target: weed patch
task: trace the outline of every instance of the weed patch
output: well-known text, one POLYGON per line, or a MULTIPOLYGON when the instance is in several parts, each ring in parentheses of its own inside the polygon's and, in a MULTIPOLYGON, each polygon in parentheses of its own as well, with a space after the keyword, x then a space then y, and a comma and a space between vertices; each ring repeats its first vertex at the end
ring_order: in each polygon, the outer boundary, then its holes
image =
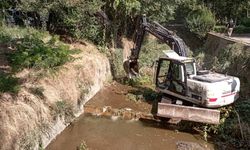
POLYGON ((151 103, 155 100, 159 98, 160 95, 157 92, 150 88, 144 87, 140 87, 140 86, 135 90, 130 90, 128 94, 126 95, 129 100, 137 102, 138 101, 145 101, 151 103))
POLYGON ((20 42, 16 43, 16 51, 13 53, 9 55, 8 60, 9 60, 14 71, 19 71, 25 68, 45 69, 54 68, 58 66, 62 65, 68 61, 71 60, 70 54, 69 47, 62 45, 57 46, 55 42, 57 41, 55 36, 54 37, 46 43, 44 42, 40 39, 35 36, 31 35, 32 36, 25 36, 20 42))
POLYGON ((29 89, 31 93, 42 99, 46 98, 45 97, 43 93, 44 92, 44 88, 42 87, 33 87, 35 88, 31 88, 29 89))
POLYGON ((129 93, 127 94, 126 95, 126 99, 130 100, 128 101, 139 102, 143 100, 143 96, 141 95, 137 95, 129 93))
POLYGON ((27 28, 18 27, 14 27, 0 26, 0 43, 6 44, 10 44, 15 41, 19 39, 21 39, 25 37, 25 36, 34 35, 35 35, 41 39, 44 39, 45 37, 49 37, 49 33, 44 31, 41 31, 33 28, 25 27, 27 28))
POLYGON ((16 94, 20 89, 20 85, 18 83, 18 78, 16 78, 10 75, 6 74, 0 74, 0 93, 8 92, 16 94))
MULTIPOLYGON (((154 62, 159 59, 158 58, 164 54, 163 51, 171 49, 167 44, 163 43, 156 39, 150 36, 146 37, 141 48, 140 56, 139 61, 140 66, 140 70, 146 70, 142 68, 148 68, 152 69, 154 62)), ((151 75, 153 76, 152 72, 150 73, 146 72, 141 72, 142 75, 146 75, 151 76, 151 75)))
POLYGON ((87 146, 86 142, 83 140, 79 146, 78 145, 77 150, 89 150, 89 148, 87 146))
POLYGON ((53 115, 56 119, 57 116, 62 117, 66 118, 65 119, 66 124, 67 123, 71 122, 74 117, 73 108, 72 104, 71 104, 65 100, 61 100, 63 101, 57 101, 55 104, 55 114, 53 115))
POLYGON ((58 36, 50 36, 49 33, 31 28, 12 27, 2 26, 0 29, 0 44, 6 44, 14 50, 10 53, 8 53, 8 60, 12 68, 13 72, 19 71, 25 68, 44 69, 53 69, 64 64, 69 61, 73 60, 72 54, 79 53, 79 51, 75 50, 70 51, 68 46, 60 42, 58 36))
POLYGON ((26 133, 21 137, 20 138, 19 144, 18 144, 20 147, 20 149, 31 150, 29 149, 34 149, 34 148, 37 144, 37 143, 39 140, 40 135, 40 131, 38 129, 34 129, 36 130, 30 131, 27 133, 26 133))
POLYGON ((125 76, 125 72, 123 68, 123 50, 121 49, 115 49, 115 51, 111 54, 110 59, 111 66, 112 76, 116 79, 122 76, 125 76))
POLYGON ((82 83, 79 79, 78 84, 79 84, 78 87, 80 90, 80 96, 77 101, 78 107, 82 107, 83 103, 84 104, 86 97, 87 93, 88 95, 91 89, 91 85, 93 85, 93 83, 89 81, 83 82, 82 83))
POLYGON ((125 80, 124 79, 124 84, 125 84, 135 87, 143 85, 152 85, 152 81, 150 77, 148 76, 140 76, 142 77, 137 77, 125 80))
MULTIPOLYGON (((249 118, 250 112, 250 104, 249 100, 242 100, 242 99, 237 102, 236 101, 235 108, 230 111, 227 116, 224 116, 224 119, 219 126, 212 126, 210 127, 211 131, 216 131, 214 137, 220 142, 216 143, 219 145, 222 143, 226 143, 226 145, 232 145, 236 148, 249 149, 250 147, 250 129, 249 131, 250 122, 249 118)), ((228 111, 228 108, 224 110, 228 111)))

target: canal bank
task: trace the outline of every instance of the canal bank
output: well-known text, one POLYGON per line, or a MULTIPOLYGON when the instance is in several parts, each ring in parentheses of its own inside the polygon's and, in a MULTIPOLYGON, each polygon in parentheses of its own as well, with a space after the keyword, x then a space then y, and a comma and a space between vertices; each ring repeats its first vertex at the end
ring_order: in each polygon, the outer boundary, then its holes
POLYGON ((7 93, 1 93, 0 98, 0 149, 6 150, 21 149, 27 150, 44 148, 62 131, 77 117, 82 113, 84 104, 98 92, 111 78, 109 61, 105 55, 100 53, 95 46, 89 43, 81 44, 75 43, 68 46, 72 49, 78 49, 79 52, 73 55, 74 60, 63 65, 53 72, 41 72, 31 69, 25 69, 16 75, 20 81, 20 89, 17 94, 7 93))

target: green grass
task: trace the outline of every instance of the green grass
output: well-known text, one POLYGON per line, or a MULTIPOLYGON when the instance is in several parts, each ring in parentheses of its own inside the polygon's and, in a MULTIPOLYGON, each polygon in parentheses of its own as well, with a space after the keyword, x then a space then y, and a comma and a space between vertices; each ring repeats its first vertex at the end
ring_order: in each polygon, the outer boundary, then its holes
POLYGON ((53 36, 49 35, 49 33, 31 28, 12 27, 2 26, 0 28, 0 44, 6 44, 14 50, 8 57, 8 61, 9 61, 12 67, 13 71, 19 71, 25 68, 45 69, 54 68, 60 66, 73 59, 72 58, 71 55, 74 51, 70 51, 68 46, 60 42, 58 36, 53 36))
MULTIPOLYGON (((167 44, 163 43, 162 43, 158 40, 154 38, 150 37, 146 37, 143 43, 140 54, 139 61, 140 65, 140 69, 146 68, 150 68, 152 69, 153 64, 158 58, 164 54, 163 51, 171 49, 167 44)), ((143 75, 147 74, 151 76, 152 75, 145 72, 142 72, 143 75)))
MULTIPOLYGON (((167 50, 171 48, 167 45, 168 44, 162 43, 158 40, 150 36, 146 36, 143 42, 140 53, 139 58, 139 64, 140 74, 142 77, 137 79, 122 81, 122 83, 124 83, 132 85, 141 84, 145 84, 142 82, 147 82, 151 80, 150 77, 153 77, 153 65, 156 60, 158 60, 159 56, 164 55, 163 50, 167 50)), ((111 62, 112 76, 113 74, 114 79, 119 80, 121 80, 121 77, 125 77, 127 75, 126 74, 123 67, 123 49, 115 49, 115 51, 111 53, 109 57, 111 62)))
MULTIPOLYGON (((4 47, 10 50, 6 54, 7 59, 11 67, 11 74, 7 75, 1 74, 0 79, 0 93, 6 92, 17 93, 20 87, 18 83, 18 79, 14 77, 17 72, 21 71, 26 68, 30 68, 42 71, 42 72, 46 72, 49 70, 56 71, 61 66, 67 62, 74 60, 74 59, 71 55, 79 52, 80 51, 69 50, 69 46, 59 41, 59 36, 52 36, 47 32, 42 31, 31 28, 14 27, 0 26, 0 44, 4 47)), ((31 91, 38 95, 41 99, 43 96, 42 92, 36 89, 31 89, 31 91)))
POLYGON ((144 76, 136 77, 131 79, 125 80, 123 84, 125 84, 136 87, 138 86, 145 85, 152 85, 152 77, 146 75, 142 75, 144 76))
POLYGON ((38 97, 42 99, 46 98, 45 97, 43 91, 44 93, 44 88, 42 87, 35 87, 33 88, 29 88, 30 92, 38 97))
POLYGON ((73 105, 68 102, 69 101, 63 100, 59 100, 61 101, 57 101, 55 104, 54 111, 55 109, 53 116, 56 117, 64 117, 66 123, 67 123, 71 122, 74 117, 73 109, 73 105))
POLYGON ((89 149, 85 141, 83 140, 80 145, 75 149, 77 150, 89 150, 89 149))
POLYGON ((226 143, 226 145, 230 145, 234 147, 234 148, 243 149, 249 149, 250 147, 250 128, 249 130, 250 125, 250 121, 249 117, 250 113, 250 101, 248 100, 239 99, 235 104, 235 107, 229 107, 221 108, 224 110, 221 110, 222 114, 221 119, 221 124, 216 126, 214 125, 210 125, 208 129, 209 134, 212 134, 215 139, 216 143, 219 147, 222 143, 226 143))
POLYGON ((21 41, 20 43, 16 43, 16 51, 9 55, 8 59, 14 71, 19 71, 25 68, 45 69, 54 68, 62 65, 71 60, 70 52, 68 46, 60 45, 56 45, 56 38, 54 37, 47 42, 46 43, 44 42, 40 39, 33 35, 28 35, 30 36, 25 36, 21 41))
POLYGON ((24 36, 35 35, 40 39, 43 39, 50 36, 48 32, 43 31, 28 27, 25 28, 21 27, 8 27, 4 25, 2 26, 0 26, 0 43, 9 44, 14 41, 26 37, 24 36))
POLYGON ((18 93, 18 92, 20 89, 20 85, 18 83, 18 78, 16 78, 8 74, 0 74, 0 93, 9 92, 14 94, 18 93))

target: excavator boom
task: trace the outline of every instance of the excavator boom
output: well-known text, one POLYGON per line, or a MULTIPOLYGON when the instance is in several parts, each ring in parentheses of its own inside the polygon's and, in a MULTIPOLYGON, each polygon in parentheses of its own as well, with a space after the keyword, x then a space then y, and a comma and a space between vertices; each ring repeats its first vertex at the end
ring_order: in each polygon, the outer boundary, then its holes
POLYGON ((163 27, 163 26, 156 22, 151 23, 147 22, 146 16, 144 14, 138 21, 138 27, 136 31, 134 42, 134 46, 131 50, 131 54, 129 58, 124 62, 124 68, 127 73, 131 77, 135 76, 139 74, 139 67, 138 60, 141 48, 142 43, 146 32, 156 37, 156 38, 170 46, 172 50, 173 50, 181 56, 187 56, 187 47, 181 38, 180 38, 171 31, 163 27))

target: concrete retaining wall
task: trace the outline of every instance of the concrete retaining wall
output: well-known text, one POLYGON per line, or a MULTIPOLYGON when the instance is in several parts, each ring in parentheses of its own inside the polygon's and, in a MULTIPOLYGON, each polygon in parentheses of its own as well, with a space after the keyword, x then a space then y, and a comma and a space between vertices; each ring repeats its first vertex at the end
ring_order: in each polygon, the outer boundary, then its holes
POLYGON ((211 54, 209 55, 217 56, 219 51, 220 50, 225 49, 228 45, 238 43, 244 44, 246 47, 250 47, 250 45, 247 44, 233 39, 227 37, 222 34, 219 34, 211 32, 207 34, 207 38, 205 43, 205 47, 206 53, 211 54))

